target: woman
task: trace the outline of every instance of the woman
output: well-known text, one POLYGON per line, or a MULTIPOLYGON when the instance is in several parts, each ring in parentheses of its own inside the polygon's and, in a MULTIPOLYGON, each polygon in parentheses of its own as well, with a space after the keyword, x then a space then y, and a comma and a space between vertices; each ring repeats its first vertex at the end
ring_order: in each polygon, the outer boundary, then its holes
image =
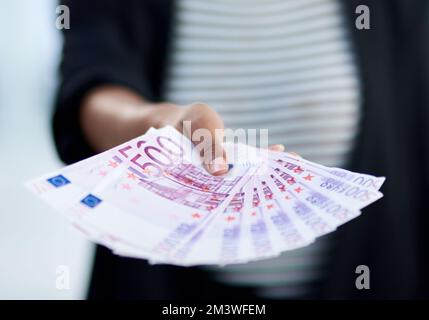
MULTIPOLYGON (((181 268, 169 266, 149 266, 145 262, 117 257, 101 247, 97 251, 89 298, 206 298, 229 297, 298 298, 411 298, 427 295, 427 277, 423 271, 427 262, 427 238, 425 234, 427 205, 423 200, 423 191, 427 186, 427 131, 423 128, 428 118, 427 69, 428 54, 424 45, 428 36, 427 18, 429 7, 425 1, 403 1, 275 0, 231 1, 219 0, 129 1, 66 1, 71 13, 71 29, 65 31, 62 77, 54 120, 54 132, 59 153, 65 162, 70 163, 107 149, 143 133, 150 127, 172 125, 181 131, 183 121, 191 120, 193 129, 206 128, 212 131, 222 127, 269 128, 271 143, 282 144, 306 158, 328 165, 344 166, 353 170, 387 176, 384 199, 366 210, 366 214, 336 231, 331 239, 323 238, 310 247, 283 255, 277 259, 225 268, 181 268), (357 290, 355 268, 365 264, 371 269, 371 290, 357 290), (362 3, 370 8, 371 30, 357 30, 355 8, 362 3)), ((223 154, 219 153, 205 161, 209 173, 224 174, 227 168, 223 154)))

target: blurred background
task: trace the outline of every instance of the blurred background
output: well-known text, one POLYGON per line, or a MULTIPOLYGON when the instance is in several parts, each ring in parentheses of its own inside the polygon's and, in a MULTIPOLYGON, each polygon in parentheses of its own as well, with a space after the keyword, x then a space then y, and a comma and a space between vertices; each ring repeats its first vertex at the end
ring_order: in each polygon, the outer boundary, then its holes
MULTIPOLYGON (((419 8, 427 8, 427 0, 366 0, 374 14, 373 24, 378 32, 356 33, 359 44, 356 48, 364 58, 363 66, 365 94, 365 128, 360 136, 359 152, 353 167, 356 171, 388 176, 384 190, 385 198, 368 209, 366 214, 337 232, 339 252, 328 269, 335 276, 328 285, 328 297, 351 298, 364 293, 356 291, 354 271, 357 265, 369 264, 375 281, 366 298, 400 298, 429 297, 427 217, 427 163, 429 154, 427 140, 428 101, 427 18, 428 11, 421 14, 419 8)), ((0 148, 2 156, 0 160, 0 299, 84 299, 87 293, 95 247, 69 225, 68 221, 40 201, 24 187, 24 182, 62 166, 53 143, 51 116, 54 96, 58 83, 57 69, 62 43, 60 31, 55 28, 57 0, 0 0, 0 148), (58 287, 58 279, 65 275, 68 279, 65 287, 58 287)), ((104 295, 106 282, 111 288, 111 297, 123 296, 141 297, 144 290, 151 293, 155 282, 160 293, 169 292, 172 286, 169 280, 177 278, 175 273, 167 274, 165 270, 154 277, 156 267, 143 266, 143 260, 115 264, 117 258, 105 252, 106 261, 99 263, 103 276, 98 278, 99 294, 104 295), (118 293, 111 275, 123 280, 118 293), (134 285, 137 275, 147 287, 134 285), (129 294, 133 287, 139 289, 129 294)), ((131 1, 137 8, 166 2, 131 1)), ((76 5, 92 9, 105 3, 99 1, 76 5)), ((358 0, 346 0, 349 9, 361 4, 358 0)), ((177 291, 181 297, 185 289, 179 286, 177 291)), ((69 56, 68 63, 79 60, 69 56)), ((193 271, 188 271, 187 277, 194 277, 193 271)), ((188 1, 200 6, 199 0, 188 1)), ((150 23, 162 24, 155 18, 150 23)), ((177 102, 182 90, 177 90, 177 102)), ((335 95, 340 89, 333 86, 335 95)), ((86 63, 90 64, 97 62, 89 59, 86 63)), ((199 96, 191 101, 202 101, 199 96)), ((79 67, 86 69, 85 61, 79 67)), ((323 59, 322 64, 331 60, 323 59)), ((76 52, 86 52, 77 48, 76 52)), ((174 89, 169 93, 174 97, 174 89)))
POLYGON ((0 14, 0 148, 2 156, 0 160, 0 195, 1 199, 0 220, 0 299, 80 299, 85 297, 92 258, 93 246, 68 225, 67 221, 45 205, 24 188, 24 182, 28 180, 60 166, 52 141, 50 118, 54 90, 56 86, 56 72, 61 44, 60 34, 55 28, 55 12, 56 0, 42 0, 34 1, 22 0, 8 1, 2 0, 0 14), (63 266, 69 271, 69 288, 56 289, 57 278, 64 271, 63 266))

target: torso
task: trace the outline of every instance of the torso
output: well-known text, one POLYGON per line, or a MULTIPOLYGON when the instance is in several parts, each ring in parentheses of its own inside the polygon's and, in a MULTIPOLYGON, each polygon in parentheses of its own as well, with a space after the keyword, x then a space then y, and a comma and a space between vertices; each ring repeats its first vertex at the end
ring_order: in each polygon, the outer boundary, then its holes
MULTIPOLYGON (((165 100, 183 105, 199 101, 207 103, 220 113, 228 128, 269 129, 269 143, 284 143, 288 150, 301 154, 304 158, 331 166, 343 166, 353 145, 359 119, 360 91, 358 78, 350 46, 343 25, 340 2, 332 0, 178 0, 175 22, 173 49, 167 77, 165 100)), ((323 265, 329 253, 330 242, 323 238, 309 247, 286 253, 275 259, 222 268, 212 268, 213 276, 219 281, 232 285, 249 286, 257 289, 261 296, 274 298, 295 297, 306 294, 311 283, 323 278, 323 265)))

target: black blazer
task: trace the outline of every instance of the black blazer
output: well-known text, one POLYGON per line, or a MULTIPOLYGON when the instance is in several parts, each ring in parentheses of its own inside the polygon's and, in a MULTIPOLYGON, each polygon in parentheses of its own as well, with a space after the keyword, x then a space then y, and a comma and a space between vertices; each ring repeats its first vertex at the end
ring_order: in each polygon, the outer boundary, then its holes
MULTIPOLYGON (((366 209, 362 216, 335 231, 336 245, 328 276, 322 287, 321 298, 429 298, 428 204, 427 199, 429 171, 429 111, 429 2, 425 0, 343 0, 344 13, 347 17, 347 28, 353 41, 363 87, 363 103, 359 137, 348 167, 353 170, 387 176, 387 180, 383 188, 384 198, 366 209), (371 30, 357 30, 355 26, 355 8, 361 4, 369 5, 371 15, 371 30), (355 286, 355 269, 360 264, 368 265, 371 272, 371 290, 357 290, 355 286)), ((71 29, 64 32, 64 47, 61 68, 61 83, 57 97, 53 128, 56 145, 61 159, 70 164, 89 156, 93 153, 83 137, 78 121, 79 102, 83 94, 92 87, 106 83, 126 85, 150 100, 159 101, 163 98, 164 71, 169 52, 170 34, 174 4, 172 0, 93 0, 89 1, 72 0, 63 2, 71 8, 71 29)), ((201 270, 194 268, 181 268, 169 266, 149 266, 143 261, 112 256, 106 249, 98 248, 90 291, 90 298, 161 298, 214 297, 225 293, 209 283, 201 270)), ((249 290, 232 290, 230 295, 249 295, 249 290)))

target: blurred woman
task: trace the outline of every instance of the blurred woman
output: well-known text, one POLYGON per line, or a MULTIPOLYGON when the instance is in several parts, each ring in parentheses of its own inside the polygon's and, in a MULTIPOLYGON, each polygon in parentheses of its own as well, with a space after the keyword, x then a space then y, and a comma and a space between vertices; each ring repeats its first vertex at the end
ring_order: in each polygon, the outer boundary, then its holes
MULTIPOLYGON (((218 128, 269 128, 270 143, 282 144, 312 161, 387 176, 384 199, 366 210, 366 214, 336 231, 332 237, 324 237, 309 247, 284 254, 276 259, 222 268, 182 268, 170 266, 150 266, 143 261, 117 257, 101 247, 97 250, 89 298, 182 298, 251 297, 274 298, 409 298, 427 296, 427 237, 425 233, 427 205, 422 199, 427 186, 428 134, 426 126, 428 118, 427 48, 429 3, 417 0, 401 1, 278 0, 211 0, 84 1, 64 1, 71 11, 71 29, 64 32, 64 52, 61 70, 62 79, 54 121, 54 133, 60 155, 66 163, 77 161, 144 133, 150 127, 172 125, 181 130, 183 121, 191 120, 193 129, 206 128, 213 132, 218 128), (355 269, 360 265, 367 265, 371 272, 371 290, 357 290, 355 269), (355 26, 356 8, 363 3, 370 9, 370 30, 360 30, 355 26)), ((227 165, 221 153, 207 160, 207 170, 214 175, 227 172, 227 165)))

